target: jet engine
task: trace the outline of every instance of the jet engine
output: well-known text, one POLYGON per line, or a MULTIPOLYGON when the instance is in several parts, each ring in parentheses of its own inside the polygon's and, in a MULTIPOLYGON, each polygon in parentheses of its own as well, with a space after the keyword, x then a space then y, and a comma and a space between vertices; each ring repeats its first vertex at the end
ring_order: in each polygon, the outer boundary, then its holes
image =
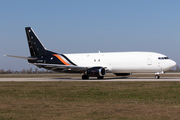
POLYGON ((105 69, 102 67, 94 67, 87 70, 87 75, 90 77, 97 77, 104 76, 106 73, 105 69))

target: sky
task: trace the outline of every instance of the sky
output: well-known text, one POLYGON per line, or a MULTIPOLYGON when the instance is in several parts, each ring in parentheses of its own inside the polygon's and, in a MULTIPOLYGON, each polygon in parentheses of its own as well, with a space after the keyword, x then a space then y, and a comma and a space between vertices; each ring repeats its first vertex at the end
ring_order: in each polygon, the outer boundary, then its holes
POLYGON ((28 45, 25 32, 25 27, 32 27, 38 37, 47 49, 56 52, 65 54, 70 53, 89 53, 101 51, 102 52, 114 52, 137 51, 147 51, 160 53, 165 55, 177 62, 178 66, 180 63, 179 48, 180 40, 180 0, 101 0, 53 0, 49 1, 37 0, 3 0, 0 5, 0 69, 9 70, 7 69, 18 70, 33 68, 37 68, 32 65, 28 65, 27 60, 15 58, 5 57, 2 55, 30 56, 28 45))

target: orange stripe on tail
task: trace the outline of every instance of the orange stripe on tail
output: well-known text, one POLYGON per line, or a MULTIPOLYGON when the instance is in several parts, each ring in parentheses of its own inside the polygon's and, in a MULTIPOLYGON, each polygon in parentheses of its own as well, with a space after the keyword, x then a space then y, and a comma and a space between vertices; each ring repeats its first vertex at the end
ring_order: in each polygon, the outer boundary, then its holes
POLYGON ((66 65, 70 65, 68 63, 64 61, 61 57, 55 54, 52 54, 60 60, 60 61, 66 65))

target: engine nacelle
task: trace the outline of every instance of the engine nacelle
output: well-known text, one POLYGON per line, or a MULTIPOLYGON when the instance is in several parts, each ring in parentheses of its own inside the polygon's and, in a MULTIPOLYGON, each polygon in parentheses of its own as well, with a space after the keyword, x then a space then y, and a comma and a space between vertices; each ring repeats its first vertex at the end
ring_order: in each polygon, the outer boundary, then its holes
POLYGON ((90 77, 95 77, 104 76, 106 73, 105 69, 102 67, 94 67, 87 70, 87 75, 90 77))

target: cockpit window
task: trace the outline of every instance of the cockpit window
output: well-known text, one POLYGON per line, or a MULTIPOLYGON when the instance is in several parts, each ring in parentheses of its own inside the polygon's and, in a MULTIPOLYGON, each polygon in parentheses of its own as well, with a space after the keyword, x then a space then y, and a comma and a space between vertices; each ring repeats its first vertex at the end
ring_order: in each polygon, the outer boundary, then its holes
POLYGON ((170 59, 167 57, 158 57, 159 60, 170 59))

